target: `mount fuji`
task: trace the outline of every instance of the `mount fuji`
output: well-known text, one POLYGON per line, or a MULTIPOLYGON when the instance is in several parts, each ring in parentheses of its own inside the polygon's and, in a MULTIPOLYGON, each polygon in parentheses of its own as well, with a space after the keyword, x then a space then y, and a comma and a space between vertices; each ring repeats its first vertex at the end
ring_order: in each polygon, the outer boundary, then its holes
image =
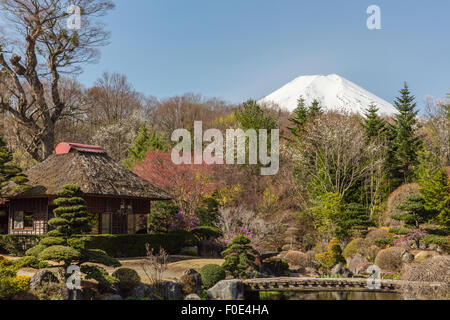
POLYGON ((318 100, 322 108, 328 110, 344 110, 349 112, 363 114, 370 104, 374 103, 379 109, 379 114, 390 115, 397 113, 396 109, 391 104, 352 82, 336 74, 325 75, 314 75, 300 76, 259 101, 268 105, 276 105, 282 109, 293 111, 297 106, 297 101, 301 95, 308 107, 314 99, 318 100))

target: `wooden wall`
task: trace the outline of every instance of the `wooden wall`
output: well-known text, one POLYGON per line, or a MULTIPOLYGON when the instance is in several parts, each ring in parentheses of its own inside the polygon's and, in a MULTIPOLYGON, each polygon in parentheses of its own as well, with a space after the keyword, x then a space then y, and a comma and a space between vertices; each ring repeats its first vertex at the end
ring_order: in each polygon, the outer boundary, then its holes
POLYGON ((10 201, 9 206, 9 234, 26 235, 38 235, 45 234, 48 229, 47 221, 48 217, 48 198, 37 198, 33 199, 14 199, 10 201), (15 213, 21 211, 28 211, 34 213, 34 217, 33 228, 25 229, 14 229, 14 223, 13 218, 15 213))
MULTIPOLYGON (((12 199, 9 204, 9 226, 8 230, 10 234, 27 235, 38 235, 48 233, 48 221, 49 205, 51 210, 54 208, 52 204, 52 199, 44 198, 37 198, 35 199, 12 199), (33 228, 25 229, 14 229, 14 223, 13 219, 15 212, 26 211, 34 213, 34 219, 33 228)), ((89 196, 85 196, 85 198, 89 213, 94 213, 99 214, 99 225, 94 228, 93 233, 107 233, 111 232, 111 215, 116 214, 120 209, 122 200, 115 198, 106 198, 89 196)), ((132 204, 132 214, 125 220, 124 231, 130 234, 136 232, 136 224, 143 219, 138 219, 137 215, 146 215, 150 213, 150 201, 139 199, 124 199, 125 205, 132 204)))

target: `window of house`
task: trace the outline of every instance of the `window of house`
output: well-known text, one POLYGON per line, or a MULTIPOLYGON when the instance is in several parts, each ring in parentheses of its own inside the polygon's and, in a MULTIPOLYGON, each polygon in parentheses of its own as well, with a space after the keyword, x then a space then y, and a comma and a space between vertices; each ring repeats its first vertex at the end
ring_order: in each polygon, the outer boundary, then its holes
POLYGON ((34 225, 34 213, 32 212, 26 211, 28 212, 24 212, 23 217, 23 228, 26 229, 33 229, 34 225))
POLYGON ((24 214, 24 212, 22 211, 17 211, 16 213, 15 211, 14 217, 13 228, 16 229, 23 229, 24 223, 24 218, 23 220, 24 214))

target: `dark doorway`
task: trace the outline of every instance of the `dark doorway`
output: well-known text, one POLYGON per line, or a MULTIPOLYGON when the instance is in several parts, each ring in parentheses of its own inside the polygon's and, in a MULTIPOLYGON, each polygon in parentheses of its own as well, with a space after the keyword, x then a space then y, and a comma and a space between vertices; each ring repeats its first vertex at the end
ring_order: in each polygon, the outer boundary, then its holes
POLYGON ((1 206, 0 207, 0 234, 7 234, 8 232, 8 227, 9 213, 8 215, 9 210, 8 206, 4 205, 3 205, 1 206))

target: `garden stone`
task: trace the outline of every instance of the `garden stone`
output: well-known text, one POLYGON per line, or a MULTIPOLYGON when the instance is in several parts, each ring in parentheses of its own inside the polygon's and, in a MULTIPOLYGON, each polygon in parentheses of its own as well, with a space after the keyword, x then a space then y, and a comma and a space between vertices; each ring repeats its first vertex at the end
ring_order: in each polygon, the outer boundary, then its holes
POLYGON ((415 257, 414 256, 413 254, 408 251, 405 251, 402 256, 402 261, 405 262, 409 262, 413 261, 415 257))
POLYGON ((102 300, 106 300, 110 301, 115 300, 115 301, 119 300, 123 300, 123 298, 119 295, 108 295, 110 296, 106 296, 101 299, 102 300))
POLYGON ((169 281, 165 280, 161 282, 161 287, 163 291, 165 299, 172 300, 182 300, 182 289, 180 285, 180 284, 175 281, 169 281))
POLYGON ((208 298, 212 299, 225 300, 240 300, 244 299, 244 286, 241 280, 234 279, 232 280, 224 280, 220 281, 213 287, 208 290, 207 291, 208 298))
POLYGON ((196 270, 192 269, 186 269, 183 273, 183 274, 180 280, 180 284, 185 294, 190 294, 198 292, 202 287, 202 280, 201 276, 196 270))
POLYGON ((340 275, 346 278, 349 278, 353 276, 353 273, 342 265, 343 264, 337 264, 336 266, 332 268, 331 273, 333 275, 340 275))
POLYGON ((423 261, 431 258, 434 256, 439 255, 439 253, 432 251, 420 251, 420 252, 416 254, 414 260, 418 262, 422 262, 423 261))
POLYGON ((185 300, 201 300, 201 298, 196 294, 191 294, 187 296, 186 295, 185 300))
POLYGON ((149 296, 152 298, 150 299, 156 300, 156 298, 154 294, 154 290, 149 286, 141 283, 142 284, 140 284, 132 289, 129 295, 131 298, 138 299, 142 299, 149 296))
POLYGON ((58 279, 51 271, 47 270, 41 270, 34 274, 30 281, 30 288, 32 289, 36 289, 41 286, 43 282, 59 283, 58 282, 60 281, 58 279))
POLYGON ((348 266, 351 272, 356 273, 359 265, 365 262, 365 259, 361 254, 357 253, 350 259, 349 258, 348 266))

